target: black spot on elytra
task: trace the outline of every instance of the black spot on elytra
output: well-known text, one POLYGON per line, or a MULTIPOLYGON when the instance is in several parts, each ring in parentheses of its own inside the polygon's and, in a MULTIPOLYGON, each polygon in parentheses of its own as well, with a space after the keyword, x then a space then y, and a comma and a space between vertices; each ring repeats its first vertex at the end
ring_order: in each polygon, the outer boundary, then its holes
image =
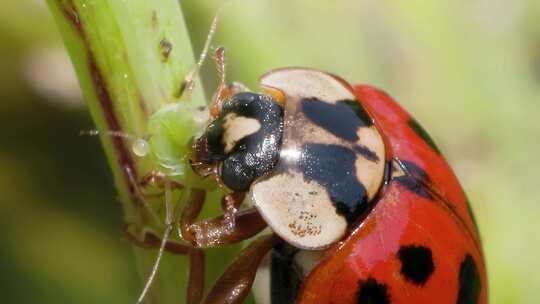
POLYGON ((405 160, 400 160, 401 163, 408 173, 417 179, 421 181, 426 183, 430 183, 431 181, 426 171, 417 165, 413 162, 405 160))
POLYGON ((430 192, 427 191, 424 186, 420 184, 413 178, 409 176, 405 175, 406 176, 400 176, 395 178, 396 181, 405 188, 421 197, 428 199, 433 199, 433 197, 430 192))
POLYGON ((398 257, 401 263, 401 274, 409 281, 417 285, 424 285, 434 271, 434 266, 432 258, 432 253, 430 249, 419 245, 407 245, 400 248, 398 252, 398 257))
POLYGON ((390 303, 390 297, 388 291, 388 287, 384 284, 378 283, 374 278, 368 278, 367 280, 363 280, 359 282, 357 294, 357 304, 386 304, 390 303))
POLYGON ((354 100, 344 100, 338 101, 334 104, 327 103, 316 98, 306 98, 301 101, 302 111, 306 117, 319 126, 336 136, 351 142, 355 142, 359 140, 357 133, 358 128, 371 126, 373 122, 360 103, 354 100))
POLYGON ((365 126, 369 127, 373 125, 373 121, 369 114, 366 111, 362 105, 358 100, 353 100, 347 99, 345 100, 341 100, 336 103, 339 104, 345 104, 349 106, 354 112, 359 119, 363 122, 364 126, 365 126))
POLYGON ((358 181, 355 168, 356 154, 351 150, 345 147, 337 145, 311 144, 305 144, 302 148, 302 156, 299 162, 299 169, 307 179, 315 180, 325 188, 338 213, 344 216, 350 224, 354 220, 367 208, 367 195, 365 187, 358 181))
POLYGON ((478 303, 481 287, 480 277, 478 269, 476 264, 473 258, 470 254, 467 254, 462 262, 460 266, 459 277, 459 288, 457 304, 473 304, 478 303))
MULTIPOLYGON (((302 100, 301 104, 304 115, 314 123, 324 129, 336 136, 351 142, 356 143, 359 139, 357 133, 358 129, 362 127, 369 127, 373 125, 372 119, 359 102, 355 100, 342 100, 338 101, 334 104, 327 103, 316 98, 307 98, 302 100)), ((362 155, 367 159, 376 162, 380 160, 375 152, 364 146, 354 145, 353 150, 362 155)))
POLYGON ((424 198, 429 199, 434 199, 432 195, 427 189, 425 185, 429 184, 431 182, 429 177, 425 171, 421 168, 412 162, 403 160, 398 161, 402 165, 406 175, 399 176, 394 178, 398 183, 410 191, 424 198))
POLYGON ((410 119, 408 122, 409 127, 427 144, 437 153, 440 154, 440 151, 433 140, 430 136, 420 124, 414 119, 410 119))

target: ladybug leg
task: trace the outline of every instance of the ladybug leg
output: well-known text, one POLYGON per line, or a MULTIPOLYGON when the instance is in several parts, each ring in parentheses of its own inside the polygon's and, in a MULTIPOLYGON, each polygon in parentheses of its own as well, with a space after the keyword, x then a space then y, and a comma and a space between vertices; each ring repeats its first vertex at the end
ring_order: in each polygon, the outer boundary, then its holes
POLYGON ((201 210, 205 195, 204 191, 198 190, 192 190, 192 198, 190 203, 184 207, 180 220, 179 231, 180 237, 189 242, 195 247, 200 248, 215 247, 215 246, 235 243, 251 237, 261 231, 266 227, 266 223, 255 209, 250 209, 239 211, 237 209, 240 205, 243 199, 244 195, 239 193, 228 195, 222 201, 225 211, 223 215, 214 218, 195 221, 201 210))
POLYGON ((205 260, 204 253, 203 249, 195 248, 191 248, 189 251, 189 273, 187 290, 186 297, 186 304, 199 304, 203 298, 204 290, 204 284, 205 276, 204 278, 205 268, 205 260))
POLYGON ((258 268, 262 260, 270 250, 274 247, 278 240, 273 234, 261 236, 244 249, 236 259, 221 276, 201 304, 218 304, 223 303, 238 304, 243 303, 250 291, 258 268))

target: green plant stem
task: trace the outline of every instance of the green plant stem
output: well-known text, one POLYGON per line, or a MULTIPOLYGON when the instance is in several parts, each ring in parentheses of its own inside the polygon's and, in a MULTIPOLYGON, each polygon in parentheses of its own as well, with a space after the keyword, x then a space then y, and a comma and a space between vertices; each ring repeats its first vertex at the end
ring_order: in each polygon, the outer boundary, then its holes
MULTIPOLYGON (((86 101, 97 128, 104 130, 119 131, 137 136, 145 136, 149 116, 165 104, 178 101, 183 78, 194 63, 194 57, 178 0, 117 0, 113 1, 99 0, 47 0, 62 35, 76 71, 86 101)), ((102 135, 102 141, 122 204, 126 223, 140 226, 149 225, 149 220, 145 216, 144 205, 136 192, 130 173, 136 181, 156 166, 151 160, 137 157, 132 153, 130 143, 122 138, 102 135)), ((173 258, 165 256, 158 277, 151 290, 147 303, 183 303, 186 283, 186 262, 184 258, 173 258)), ((142 278, 146 279, 156 256, 156 251, 134 248, 142 278)), ((196 85, 191 102, 204 104, 203 91, 196 85)))

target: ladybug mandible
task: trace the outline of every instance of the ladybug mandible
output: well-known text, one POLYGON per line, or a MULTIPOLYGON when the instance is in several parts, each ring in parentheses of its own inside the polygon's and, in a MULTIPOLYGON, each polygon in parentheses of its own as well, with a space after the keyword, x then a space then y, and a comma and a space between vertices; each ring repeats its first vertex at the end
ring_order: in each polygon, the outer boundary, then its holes
POLYGON ((265 255, 270 251, 270 299, 275 303, 487 303, 487 285, 485 267, 478 231, 466 197, 452 171, 425 130, 384 92, 368 86, 352 86, 335 75, 307 68, 283 68, 268 72, 259 79, 264 93, 253 93, 237 84, 222 87, 211 111, 212 121, 202 136, 195 141, 192 162, 194 170, 204 176, 213 176, 229 193, 224 200, 225 215, 217 222, 198 224, 192 222, 195 213, 188 207, 184 214, 190 214, 181 236, 197 247, 207 247, 236 242, 258 234, 268 225, 273 233, 253 242, 221 278, 206 299, 206 303, 218 303, 226 299, 232 303, 242 303, 247 291, 238 296, 238 290, 248 290, 265 255))

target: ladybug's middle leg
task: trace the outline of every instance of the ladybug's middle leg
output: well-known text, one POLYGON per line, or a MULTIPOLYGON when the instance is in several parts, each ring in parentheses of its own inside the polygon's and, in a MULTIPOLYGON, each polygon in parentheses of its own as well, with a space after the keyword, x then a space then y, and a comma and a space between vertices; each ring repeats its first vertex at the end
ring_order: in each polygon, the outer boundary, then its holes
POLYGON ((241 203, 244 196, 238 193, 227 195, 223 200, 222 204, 225 210, 224 214, 214 218, 195 221, 201 210, 204 200, 204 192, 197 190, 192 190, 192 199, 183 209, 179 227, 180 237, 189 242, 195 247, 200 248, 204 248, 235 243, 245 240, 260 232, 266 227, 266 223, 255 209, 251 209, 236 211, 241 203))
POLYGON ((186 297, 187 297, 186 302, 188 304, 199 304, 202 299, 204 294, 205 266, 205 262, 204 253, 203 249, 197 248, 191 248, 189 251, 189 270, 188 283, 186 297))

